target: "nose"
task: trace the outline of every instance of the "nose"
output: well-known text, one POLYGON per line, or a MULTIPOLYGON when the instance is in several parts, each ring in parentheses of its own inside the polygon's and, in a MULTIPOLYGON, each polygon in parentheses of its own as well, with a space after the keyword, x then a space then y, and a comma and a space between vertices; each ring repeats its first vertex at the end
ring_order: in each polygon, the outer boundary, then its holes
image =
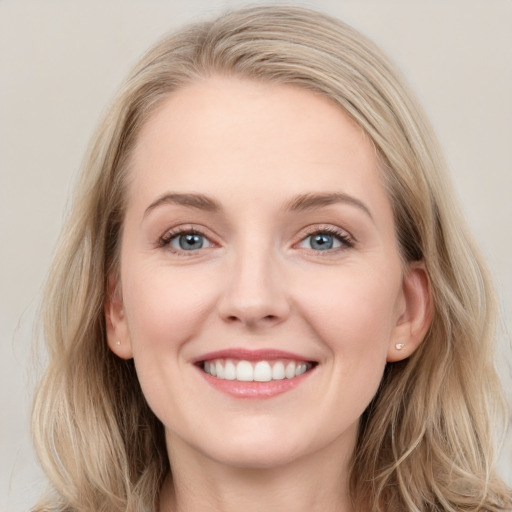
POLYGON ((218 303, 218 310, 223 321, 233 324, 243 325, 249 329, 254 330, 279 324, 288 318, 290 311, 290 303, 283 274, 275 257, 267 253, 262 254, 254 250, 249 250, 243 255, 237 255, 234 262, 226 273, 222 295, 218 303))

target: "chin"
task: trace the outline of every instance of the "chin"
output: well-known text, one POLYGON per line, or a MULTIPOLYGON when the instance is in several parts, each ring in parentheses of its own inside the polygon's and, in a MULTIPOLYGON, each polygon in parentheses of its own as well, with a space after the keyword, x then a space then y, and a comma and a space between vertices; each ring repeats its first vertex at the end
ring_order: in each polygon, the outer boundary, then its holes
POLYGON ((225 466, 243 469, 270 469, 284 466, 295 461, 300 455, 300 451, 291 447, 273 446, 266 445, 261 447, 257 442, 249 447, 246 442, 243 446, 235 445, 231 446, 228 450, 221 453, 209 454, 213 459, 225 466))
POLYGON ((250 429, 246 429, 242 432, 227 431, 221 442, 212 443, 208 448, 202 442, 202 447, 206 455, 220 463, 228 466, 247 469, 268 469, 283 466, 293 462, 315 450, 315 446, 304 440, 313 438, 304 433, 296 432, 289 428, 284 428, 280 425, 259 425, 250 429))

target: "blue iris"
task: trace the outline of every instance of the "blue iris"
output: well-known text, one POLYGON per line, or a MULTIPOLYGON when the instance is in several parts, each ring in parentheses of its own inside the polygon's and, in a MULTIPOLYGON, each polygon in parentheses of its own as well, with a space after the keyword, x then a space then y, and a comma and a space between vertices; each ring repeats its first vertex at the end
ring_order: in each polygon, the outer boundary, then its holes
POLYGON ((178 238, 178 242, 180 249, 188 251, 189 250, 194 250, 201 249, 204 244, 204 237, 201 235, 193 233, 187 233, 189 234, 180 235, 178 238))
POLYGON ((334 237, 331 235, 323 233, 318 233, 310 236, 310 245, 312 249, 317 250, 328 250, 333 248, 334 242, 334 237))

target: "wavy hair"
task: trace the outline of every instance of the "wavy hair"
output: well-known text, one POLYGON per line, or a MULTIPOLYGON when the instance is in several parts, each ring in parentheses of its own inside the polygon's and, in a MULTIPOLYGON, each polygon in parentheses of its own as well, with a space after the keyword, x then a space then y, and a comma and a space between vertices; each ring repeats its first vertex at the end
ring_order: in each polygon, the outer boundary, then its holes
POLYGON ((164 477, 170 471, 162 426, 147 405, 138 383, 133 362, 119 359, 107 348, 104 313, 108 276, 116 273, 130 159, 140 128, 171 92, 212 75, 225 75, 302 87, 329 98, 364 130, 375 146, 393 209, 398 239, 404 261, 424 261, 431 284, 434 312, 431 327, 422 345, 408 360, 387 364, 379 391, 363 415, 351 469, 350 491, 356 510, 429 512, 500 511, 512 509, 512 495, 494 472, 494 430, 506 411, 493 361, 496 306, 488 272, 457 208, 439 145, 421 109, 390 62, 375 45, 343 22, 308 9, 286 6, 261 6, 230 12, 214 20, 195 24, 164 38, 145 55, 127 79, 93 138, 51 271, 43 302, 44 333, 49 353, 49 365, 36 394, 33 412, 34 440, 42 466, 51 481, 51 489, 34 511, 105 512, 152 512, 164 477))

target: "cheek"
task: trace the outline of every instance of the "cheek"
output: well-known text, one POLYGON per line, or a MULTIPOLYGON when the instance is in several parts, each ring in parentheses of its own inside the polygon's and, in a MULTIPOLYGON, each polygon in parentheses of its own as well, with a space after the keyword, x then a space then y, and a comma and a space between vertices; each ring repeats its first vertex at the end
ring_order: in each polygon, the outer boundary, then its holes
POLYGON ((214 291, 200 273, 180 272, 173 271, 168 268, 159 268, 153 269, 148 266, 135 272, 126 271, 126 277, 123 281, 123 298, 130 337, 135 355, 147 348, 166 350, 175 349, 193 336, 201 318, 206 314, 214 300, 214 291))
POLYGON ((339 379, 351 383, 352 392, 363 402, 369 401, 377 390, 387 358, 389 347, 392 341, 397 318, 399 299, 401 295, 401 271, 398 266, 396 271, 379 272, 368 268, 357 272, 353 269, 332 273, 328 278, 319 276, 309 288, 309 293, 301 297, 303 315, 314 330, 317 338, 322 341, 330 353, 334 366, 333 370, 339 379))
POLYGON ((325 293, 325 287, 317 286, 310 288, 308 321, 331 354, 327 364, 332 364, 332 380, 325 400, 336 404, 338 422, 333 421, 333 427, 346 421, 349 416, 355 421, 364 411, 378 390, 386 363, 388 351, 397 317, 397 301, 400 296, 401 282, 400 272, 393 276, 386 272, 380 276, 373 272, 354 273, 351 277, 339 275, 338 279, 325 280, 325 285, 329 287, 329 293, 325 293))
POLYGON ((345 337, 345 343, 367 337, 366 342, 370 343, 381 338, 389 338, 390 332, 396 322, 398 301, 400 296, 401 286, 401 277, 399 272, 384 272, 380 275, 376 272, 369 269, 358 272, 351 272, 349 268, 348 271, 333 272, 330 276, 318 277, 308 287, 308 294, 301 293, 304 309, 309 311, 308 316, 310 322, 334 335, 338 332, 345 337))
POLYGON ((173 272, 168 268, 152 268, 148 265, 138 267, 136 272, 132 272, 126 263, 126 273, 122 275, 124 308, 132 351, 139 382, 148 404, 159 419, 165 424, 173 424, 169 411, 181 410, 183 406, 183 397, 193 393, 184 389, 186 385, 189 370, 184 353, 188 342, 196 337, 202 320, 209 312, 214 301, 211 287, 207 287, 201 276, 188 275, 187 272, 173 272))

